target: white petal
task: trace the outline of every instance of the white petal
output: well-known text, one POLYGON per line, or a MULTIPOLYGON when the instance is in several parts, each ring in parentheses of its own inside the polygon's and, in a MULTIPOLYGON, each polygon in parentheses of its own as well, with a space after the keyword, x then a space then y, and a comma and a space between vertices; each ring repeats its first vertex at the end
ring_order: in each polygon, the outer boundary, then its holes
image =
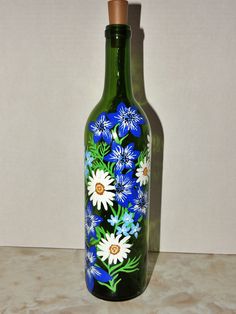
POLYGON ((105 210, 107 211, 108 209, 107 203, 105 199, 103 199, 102 202, 103 205, 105 210))
POLYGON ((123 238, 120 242, 122 244, 126 242, 130 239, 130 236, 127 236, 123 238))
POLYGON ((118 255, 117 257, 120 262, 123 262, 124 258, 123 260, 123 257, 118 255))
POLYGON ((101 210, 101 200, 99 198, 97 201, 97 209, 100 210, 101 210))
POLYGON ((110 255, 108 261, 109 266, 111 263, 112 265, 113 259, 113 255, 110 255))
POLYGON ((112 201, 108 199, 107 202, 111 207, 113 204, 113 202, 112 201))
POLYGON ((115 187, 110 185, 106 185, 108 186, 105 186, 105 190, 110 191, 111 190, 115 190, 115 187))

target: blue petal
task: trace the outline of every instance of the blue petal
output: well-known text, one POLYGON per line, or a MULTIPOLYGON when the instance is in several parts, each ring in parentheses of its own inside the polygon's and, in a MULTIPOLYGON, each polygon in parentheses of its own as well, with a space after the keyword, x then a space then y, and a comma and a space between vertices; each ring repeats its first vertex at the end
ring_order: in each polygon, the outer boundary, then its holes
POLYGON ((125 174, 125 175, 129 180, 130 182, 132 180, 133 182, 132 178, 133 180, 132 176, 133 178, 133 171, 131 171, 125 174))
POLYGON ((131 129, 131 133, 136 137, 140 137, 141 135, 141 129, 139 125, 136 125, 136 128, 131 129))
POLYGON ((127 145, 126 149, 130 150, 128 151, 133 151, 134 147, 134 143, 131 143, 127 145))
POLYGON ((101 121, 99 120, 105 121, 106 119, 106 114, 107 113, 103 112, 98 116, 97 121, 101 121))
POLYGON ((122 109, 127 110, 127 109, 126 105, 122 102, 118 105, 117 110, 117 112, 120 112, 122 109))
POLYGON ((133 151, 133 155, 136 160, 139 156, 140 154, 140 151, 133 151))
POLYGON ((127 198, 126 198, 123 200, 119 199, 116 195, 116 199, 117 203, 123 207, 127 207, 129 202, 127 198))
POLYGON ((139 221, 138 220, 142 215, 140 212, 135 212, 134 221, 135 222, 139 221))
POLYGON ((121 136, 121 138, 127 135, 129 130, 129 128, 127 124, 125 123, 121 123, 120 127, 119 125, 118 134, 120 138, 121 136))
POLYGON ((96 223, 95 226, 98 226, 102 221, 103 223, 103 218, 97 215, 94 215, 96 219, 96 223))
POLYGON ((97 143, 101 140, 102 136, 102 132, 101 134, 94 133, 94 142, 97 143))
POLYGON ((135 106, 131 106, 131 109, 134 110, 135 110, 135 111, 138 116, 140 120, 138 123, 139 124, 145 124, 145 120, 143 116, 140 114, 139 113, 138 111, 137 113, 137 108, 135 106))
POLYGON ((90 243, 91 238, 97 239, 96 230, 94 229, 95 230, 91 230, 88 235, 88 239, 90 243))
POLYGON ((112 136, 110 131, 108 129, 106 132, 105 130, 102 134, 103 138, 106 143, 110 145, 110 144, 112 140, 112 136))
POLYGON ((95 127, 95 122, 90 122, 89 125, 89 129, 91 132, 95 132, 96 126, 95 127))
POLYGON ((94 279, 91 273, 88 272, 88 270, 86 270, 86 281, 87 287, 90 292, 93 290, 94 286, 94 279))
POLYGON ((110 153, 104 157, 104 161, 111 162, 115 162, 116 161, 116 157, 115 159, 114 156, 112 152, 110 153))
POLYGON ((92 253, 95 258, 94 261, 95 262, 91 264, 95 264, 97 257, 96 247, 95 246, 91 246, 88 251, 88 252, 92 253))
POLYGON ((112 152, 105 156, 104 159, 105 161, 109 162, 113 162, 117 161, 117 158, 114 156, 113 151, 116 150, 117 147, 120 147, 119 143, 118 145, 114 140, 112 143, 112 152))
POLYGON ((116 162, 115 171, 114 169, 115 176, 121 174, 122 172, 125 168, 125 164, 117 163, 116 162))
POLYGON ((91 201, 89 201, 87 205, 86 211, 87 209, 87 214, 90 215, 92 214, 93 209, 91 201))
POLYGON ((119 119, 117 117, 117 113, 109 113, 111 114, 107 114, 109 120, 112 124, 112 128, 113 127, 119 122, 119 119))
POLYGON ((120 145, 114 141, 112 143, 112 150, 115 150, 120 147, 121 149, 121 145, 120 145))
POLYGON ((106 282, 113 279, 112 278, 105 270, 104 271, 101 267, 95 266, 94 267, 96 271, 93 274, 94 278, 99 281, 102 282, 106 282))

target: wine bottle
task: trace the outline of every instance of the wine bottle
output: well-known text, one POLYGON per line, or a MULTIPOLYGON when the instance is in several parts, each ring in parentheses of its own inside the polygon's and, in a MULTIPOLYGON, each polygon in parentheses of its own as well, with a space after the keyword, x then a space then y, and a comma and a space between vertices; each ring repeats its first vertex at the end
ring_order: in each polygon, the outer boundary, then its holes
POLYGON ((130 66, 130 46, 131 30, 127 22, 128 1, 123 0, 110 0, 108 3, 110 24, 106 28, 105 32, 106 42, 106 62, 104 90, 101 99, 88 118, 85 129, 85 214, 86 264, 85 275, 88 290, 95 296, 103 299, 116 301, 129 299, 140 295, 145 289, 147 281, 148 231, 151 149, 151 132, 148 120, 144 112, 135 99, 132 90, 130 66))

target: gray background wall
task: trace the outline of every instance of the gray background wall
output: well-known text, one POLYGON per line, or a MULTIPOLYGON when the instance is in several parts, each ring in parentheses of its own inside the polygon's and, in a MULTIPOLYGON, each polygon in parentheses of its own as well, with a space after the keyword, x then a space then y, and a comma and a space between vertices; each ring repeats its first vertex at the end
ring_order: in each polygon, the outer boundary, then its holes
MULTIPOLYGON (((0 245, 83 248, 83 131, 86 118, 101 96, 104 77, 104 28, 107 23, 106 1, 54 0, 9 0, 0 0, 0 245)), ((144 73, 147 99, 158 114, 163 125, 165 142, 164 151, 161 230, 161 251, 236 253, 235 243, 236 233, 235 187, 236 179, 236 149, 235 145, 236 119, 236 2, 232 0, 141 0, 142 12, 141 26, 145 31, 144 52, 144 73)))

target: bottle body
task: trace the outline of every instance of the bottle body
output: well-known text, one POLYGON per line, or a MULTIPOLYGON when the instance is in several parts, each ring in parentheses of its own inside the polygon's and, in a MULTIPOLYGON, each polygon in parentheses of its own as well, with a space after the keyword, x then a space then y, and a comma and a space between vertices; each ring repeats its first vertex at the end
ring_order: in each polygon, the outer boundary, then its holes
POLYGON ((125 300, 139 295, 146 288, 147 272, 149 196, 150 192, 151 134, 149 123, 142 109, 136 102, 132 95, 129 74, 126 70, 129 59, 129 52, 127 38, 128 32, 121 32, 119 28, 110 26, 111 31, 107 36, 114 34, 116 39, 108 38, 107 58, 111 57, 111 62, 108 66, 103 97, 90 115, 85 128, 85 223, 86 245, 86 281, 88 289, 91 293, 100 298, 110 300, 125 300))

